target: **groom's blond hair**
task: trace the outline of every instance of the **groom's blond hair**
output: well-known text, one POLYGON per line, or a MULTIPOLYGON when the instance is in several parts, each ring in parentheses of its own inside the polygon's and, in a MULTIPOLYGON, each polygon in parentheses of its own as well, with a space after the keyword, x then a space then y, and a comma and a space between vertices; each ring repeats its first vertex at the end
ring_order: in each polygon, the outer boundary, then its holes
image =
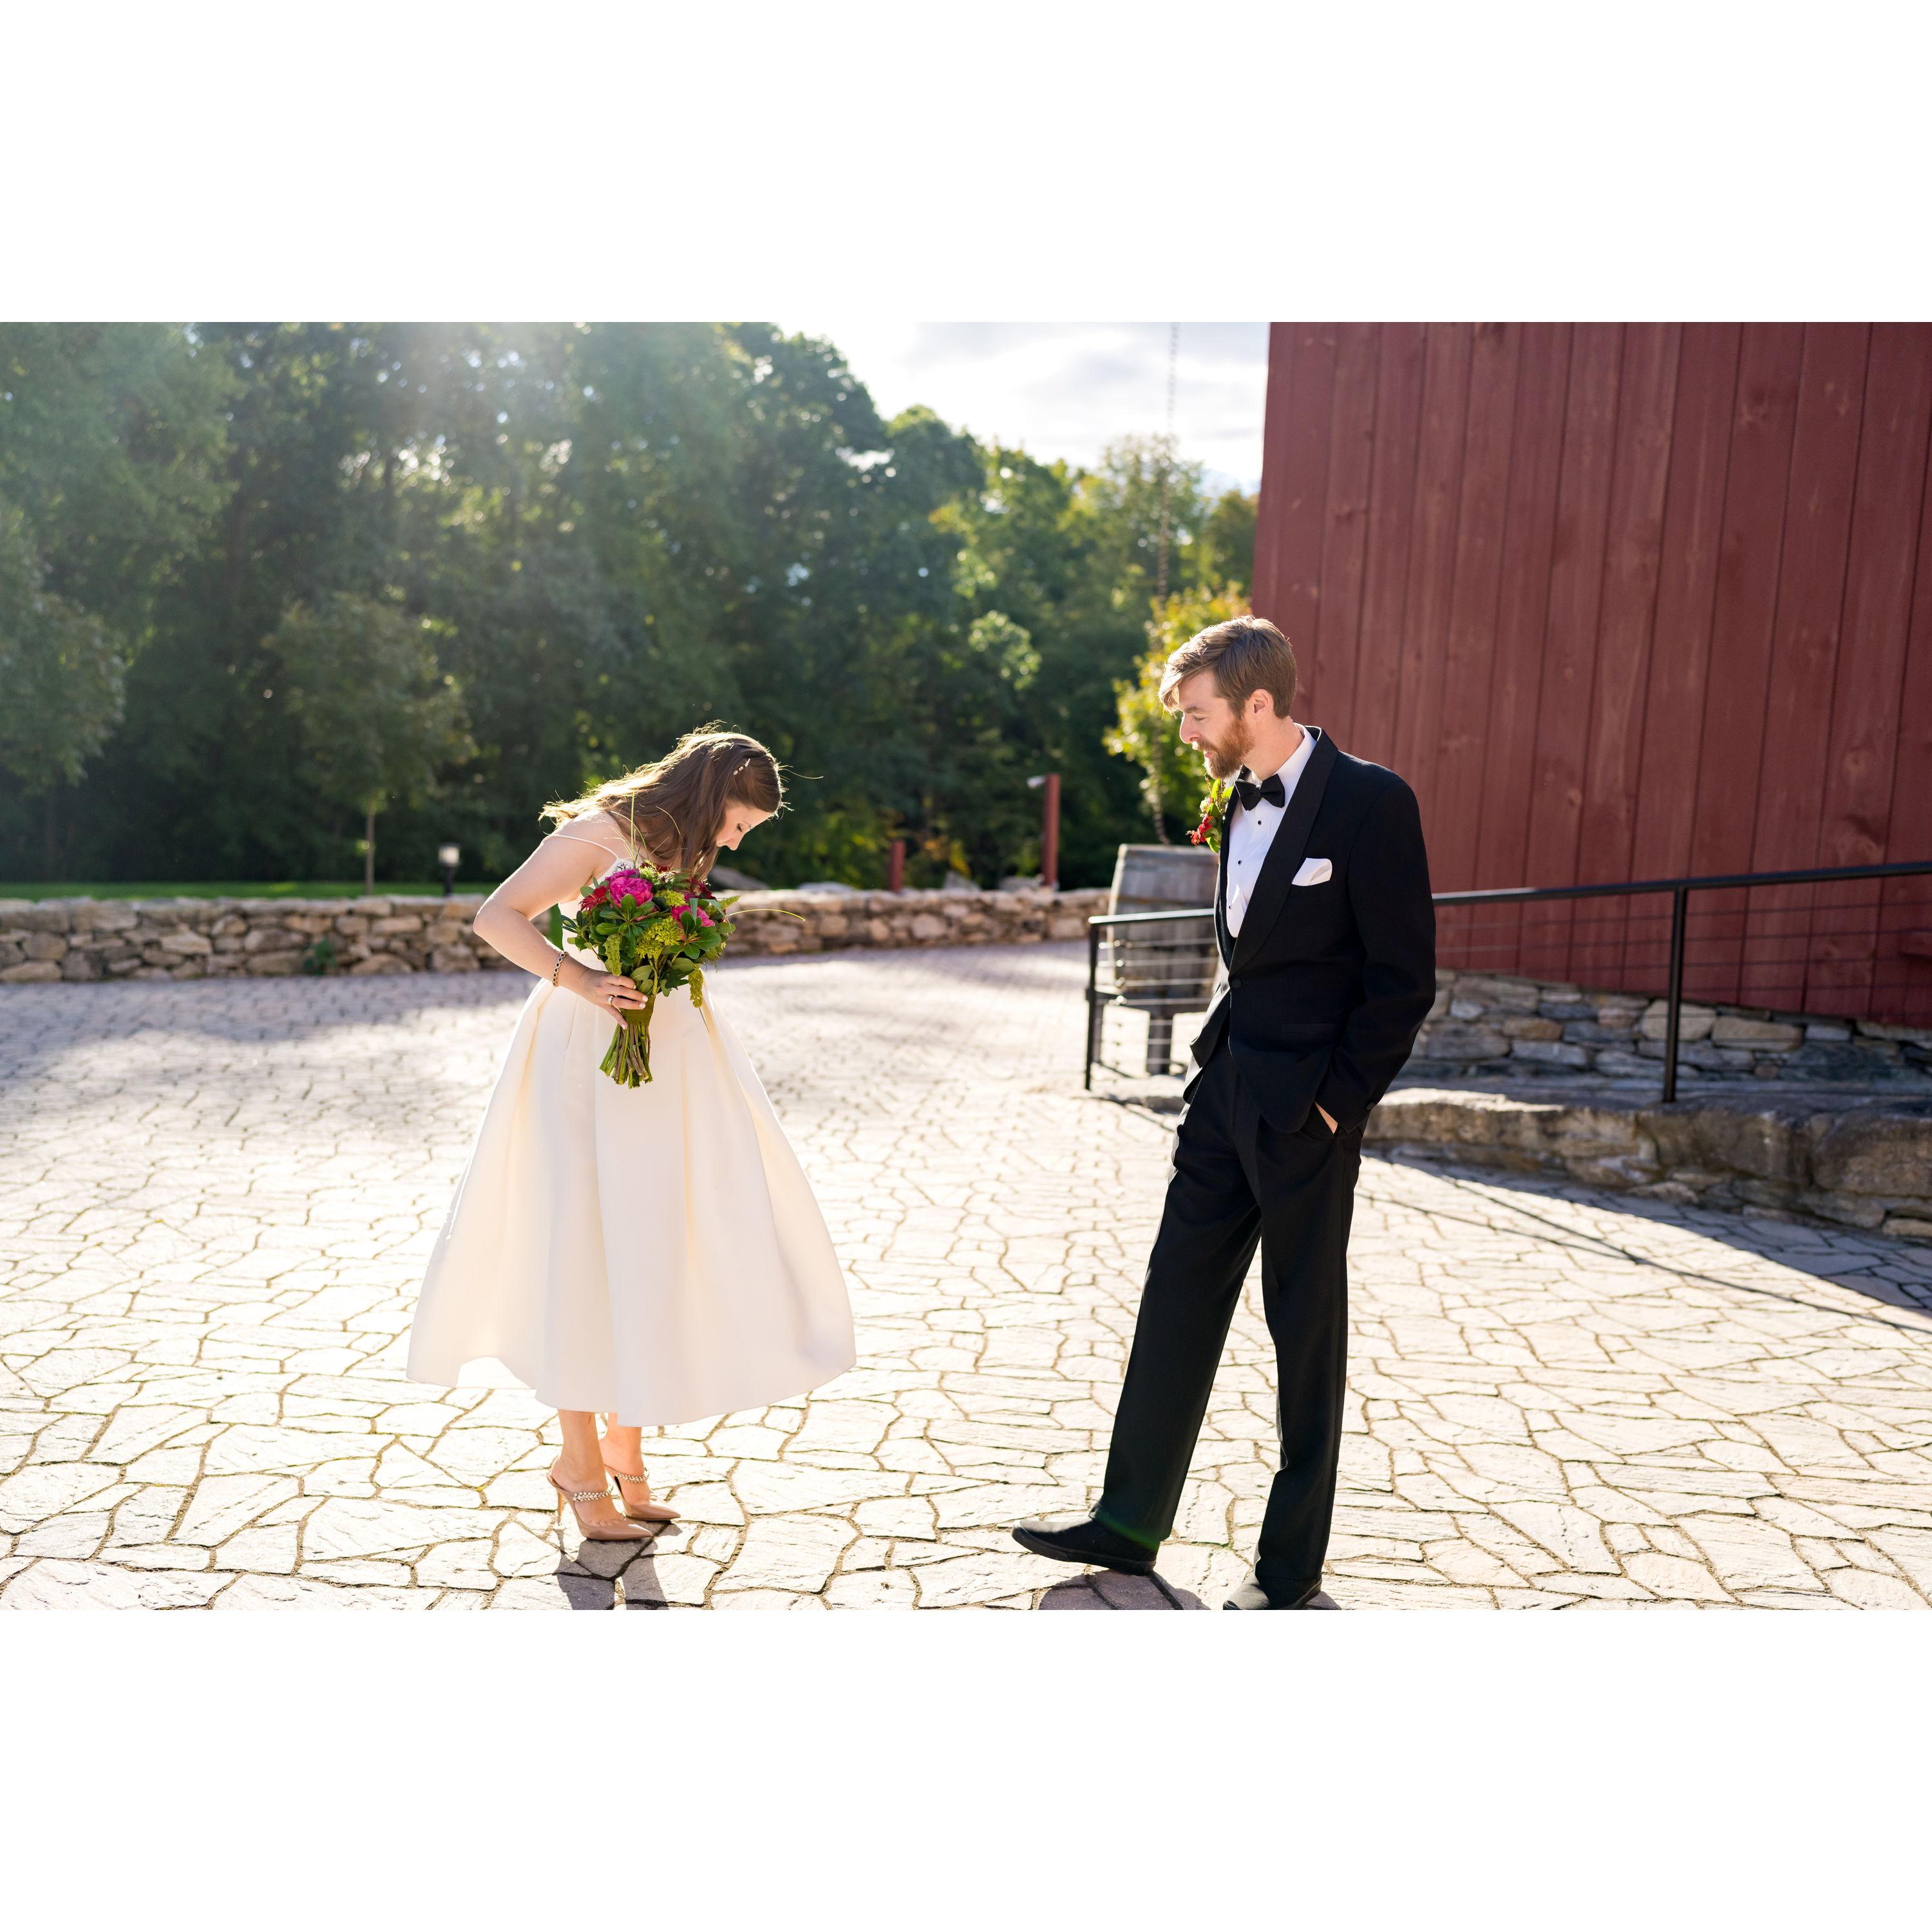
POLYGON ((1248 615, 1231 619, 1199 632, 1168 657, 1160 685, 1160 702, 1170 710, 1176 707, 1178 686, 1199 671, 1211 671, 1217 692, 1238 710, 1256 690, 1268 691, 1277 716, 1286 718, 1291 713, 1298 685, 1298 666, 1288 640, 1275 625, 1264 618, 1248 615))

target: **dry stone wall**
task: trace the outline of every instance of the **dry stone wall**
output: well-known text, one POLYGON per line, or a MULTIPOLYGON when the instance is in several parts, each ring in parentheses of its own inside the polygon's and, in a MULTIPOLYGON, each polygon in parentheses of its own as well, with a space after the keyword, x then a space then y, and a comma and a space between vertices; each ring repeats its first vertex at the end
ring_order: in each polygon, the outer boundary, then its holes
POLYGON ((1820 1220, 1914 1240, 1932 1240, 1932 1030, 1757 1009, 1687 1003, 1681 1010, 1678 1100, 1660 1102, 1667 1006, 1662 999, 1472 973, 1443 971, 1435 1005, 1399 1085, 1371 1115, 1366 1138, 1384 1152, 1558 1176, 1672 1203, 1820 1220), (1449 1083, 1480 1081, 1486 1091, 1449 1083))
MULTIPOLYGON (((334 899, 0 900, 0 984, 240 976, 272 977, 320 971, 360 975, 514 969, 470 930, 480 897, 334 899)), ((1084 936, 1088 916, 1105 909, 1104 890, 1067 892, 757 892, 739 900, 734 956, 792 954, 859 947, 903 947, 1064 940, 1084 936)))
MULTIPOLYGON (((366 974, 514 970, 470 930, 480 897, 336 899, 0 900, 0 983, 286 976, 306 970, 366 974)), ((1616 1081, 1660 1078, 1666 1012, 1661 999, 1466 972, 1445 971, 1408 1070, 1412 1078, 1531 1078, 1616 1081)), ((1106 890, 1066 892, 753 892, 739 898, 733 950, 737 956, 1082 938, 1089 916, 1107 910, 1106 890)), ((1679 1039, 1680 1080, 1748 1083, 1770 1080, 1932 1090, 1932 1030, 1687 1003, 1679 1039)))
MULTIPOLYGON (((1666 1015, 1664 999, 1448 970, 1438 974, 1437 998, 1406 1070, 1412 1077, 1661 1080, 1666 1015)), ((1734 1006, 1685 1003, 1682 1008, 1678 1059, 1680 1082, 1783 1081, 1932 1090, 1932 1030, 1734 1006)))

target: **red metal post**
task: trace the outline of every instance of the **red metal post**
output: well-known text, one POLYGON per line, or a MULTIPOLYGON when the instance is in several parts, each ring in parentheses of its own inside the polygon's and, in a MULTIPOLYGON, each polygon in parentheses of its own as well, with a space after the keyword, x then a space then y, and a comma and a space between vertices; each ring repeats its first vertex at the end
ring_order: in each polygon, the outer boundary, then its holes
POLYGON ((902 838, 896 838, 890 842, 888 890, 896 893, 903 891, 905 849, 905 841, 902 838))
POLYGON ((1048 890, 1057 890, 1060 800, 1060 776, 1056 771, 1045 775, 1042 851, 1042 882, 1048 890))

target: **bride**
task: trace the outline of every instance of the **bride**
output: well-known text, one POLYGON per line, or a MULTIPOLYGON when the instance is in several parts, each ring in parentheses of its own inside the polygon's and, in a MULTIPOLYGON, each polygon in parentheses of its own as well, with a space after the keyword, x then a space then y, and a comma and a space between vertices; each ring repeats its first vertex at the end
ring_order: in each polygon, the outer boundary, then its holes
POLYGON ((713 976, 699 1010, 682 990, 658 999, 652 1021, 650 1083, 627 1089, 599 1072, 618 1012, 644 1005, 636 985, 573 946, 559 952, 532 923, 555 903, 568 912, 609 871, 640 860, 702 878, 716 856, 782 808, 782 786, 773 756, 748 736, 713 729, 688 732, 668 756, 546 812, 557 826, 476 914, 475 929, 503 956, 536 975, 424 1281, 411 1332, 406 1372, 411 1379, 449 1387, 470 1360, 494 1358, 560 1413, 562 1448, 548 1478, 587 1538, 645 1538, 676 1514, 652 1498, 642 1460, 640 1429, 770 1405, 830 1380, 855 1362, 852 1320, 842 1275, 818 1206, 752 1067, 716 1004, 713 976))

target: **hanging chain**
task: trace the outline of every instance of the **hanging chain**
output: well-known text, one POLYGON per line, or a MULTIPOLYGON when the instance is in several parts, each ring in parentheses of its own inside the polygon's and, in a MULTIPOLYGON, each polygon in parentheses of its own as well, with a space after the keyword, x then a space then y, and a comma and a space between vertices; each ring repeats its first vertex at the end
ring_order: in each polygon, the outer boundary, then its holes
POLYGON ((1170 323, 1167 386, 1166 430, 1161 444, 1156 585, 1156 600, 1164 605, 1168 593, 1170 522, 1170 482, 1175 446, 1174 426, 1179 324, 1170 323))
MULTIPOLYGON (((1170 323, 1166 430, 1160 441, 1156 609, 1163 614, 1168 595, 1170 532, 1171 476, 1175 449, 1174 424, 1179 324, 1170 323)), ((1168 843, 1162 798, 1163 775, 1159 726, 1155 726, 1146 789, 1156 840, 1162 845, 1168 843)), ((1149 622, 1150 639, 1158 638, 1158 622, 1149 622)))

